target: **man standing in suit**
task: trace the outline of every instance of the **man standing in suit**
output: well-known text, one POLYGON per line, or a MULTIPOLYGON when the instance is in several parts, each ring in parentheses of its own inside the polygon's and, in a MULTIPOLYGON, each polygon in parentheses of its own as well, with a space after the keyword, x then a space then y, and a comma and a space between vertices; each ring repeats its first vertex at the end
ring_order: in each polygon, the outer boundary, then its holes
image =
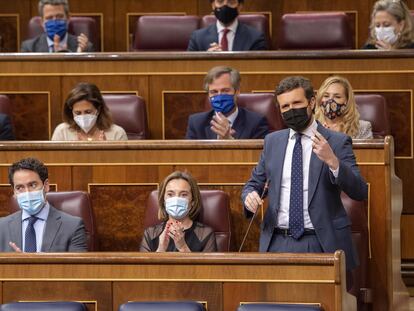
POLYGON ((359 171, 352 148, 352 141, 350 137, 340 132, 335 132, 325 128, 315 120, 312 113, 315 105, 315 99, 313 89, 309 80, 302 77, 288 77, 281 81, 276 90, 277 100, 284 120, 289 129, 274 132, 265 138, 263 151, 259 161, 243 190, 242 195, 246 215, 251 217, 262 203, 260 196, 268 183, 269 204, 261 227, 260 244, 260 252, 333 252, 339 249, 345 250, 347 270, 351 270, 358 265, 358 257, 351 238, 351 223, 342 204, 340 196, 342 190, 354 200, 363 200, 367 198, 368 188, 359 171))
POLYGON ((68 32, 69 5, 67 0, 40 0, 38 6, 40 15, 42 19, 42 25, 45 31, 45 32, 35 38, 24 41, 21 47, 21 52, 41 52, 45 53, 50 52, 92 52, 93 50, 92 45, 84 33, 77 37, 70 34, 68 32))
POLYGON ((241 78, 238 71, 229 67, 219 66, 211 69, 207 74, 204 80, 204 87, 208 94, 212 110, 205 112, 196 113, 189 116, 186 138, 189 139, 262 139, 268 132, 268 124, 265 117, 259 114, 237 106, 237 96, 240 92, 240 84, 241 78))
POLYGON ((47 168, 39 160, 32 158, 25 158, 13 164, 9 169, 9 181, 13 189, 16 200, 21 210, 6 217, 0 218, 0 251, 7 252, 82 252, 87 250, 85 228, 81 218, 72 216, 56 209, 45 200, 45 194, 49 191, 48 172, 47 168))
POLYGON ((254 28, 239 22, 238 17, 243 4, 244 0, 210 0, 213 11, 217 19, 216 23, 204 28, 194 31, 191 36, 187 51, 207 51, 211 52, 222 51, 238 51, 261 50, 267 50, 267 44, 264 34, 254 28))

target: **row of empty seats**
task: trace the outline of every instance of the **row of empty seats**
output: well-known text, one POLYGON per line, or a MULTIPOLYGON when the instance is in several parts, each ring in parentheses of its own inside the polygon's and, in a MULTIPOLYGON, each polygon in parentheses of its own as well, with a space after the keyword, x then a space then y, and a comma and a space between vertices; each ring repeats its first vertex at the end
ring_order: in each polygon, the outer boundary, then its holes
MULTIPOLYGON (((126 94, 103 94, 104 99, 113 116, 114 123, 122 127, 126 132, 129 139, 146 139, 150 138, 148 126, 145 100, 141 96, 126 94)), ((374 138, 380 138, 390 134, 390 129, 388 112, 386 100, 383 96, 376 94, 357 94, 355 97, 361 119, 371 122, 374 138)), ((267 119, 269 126, 271 132, 285 128, 278 106, 275 102, 275 96, 271 93, 243 93, 238 96, 237 104, 240 106, 264 115, 267 119)), ((4 113, 12 117, 11 104, 9 98, 5 95, 0 95, 0 113, 4 113)), ((208 100, 206 97, 204 110, 212 109, 208 100)))
MULTIPOLYGON (((354 49, 354 37, 348 16, 342 12, 332 12, 328 13, 307 13, 285 14, 281 20, 280 32, 278 36, 278 49, 288 50, 309 49, 354 49)), ((187 50, 189 40, 193 31, 210 25, 216 22, 215 15, 207 15, 203 17, 188 15, 145 15, 138 17, 132 37, 132 45, 129 50, 138 51, 183 51, 187 50)), ((74 35, 85 33, 93 44, 96 52, 101 51, 101 43, 103 36, 94 18, 89 17, 75 16, 70 19, 68 32, 74 35)), ((243 14, 238 17, 241 22, 253 27, 264 33, 271 50, 271 33, 269 20, 267 15, 259 14, 243 14)), ((43 32, 41 16, 35 16, 30 21, 28 27, 28 38, 33 38, 43 32)))
MULTIPOLYGON (((206 311, 202 303, 191 301, 175 301, 161 302, 129 302, 124 304, 119 307, 118 311, 206 311)), ((79 302, 16 302, 12 303, 4 304, 0 306, 0 311, 24 311, 29 310, 40 311, 87 311, 85 305, 79 302)), ((244 303, 236 311, 316 311, 323 310, 319 304, 292 304, 260 303, 254 303, 250 304, 244 303)))
MULTIPOLYGON (((368 223, 365 203, 351 199, 343 193, 341 197, 343 203, 352 223, 352 235, 355 246, 357 247, 360 259, 360 265, 357 269, 353 270, 352 279, 352 287, 349 292, 358 297, 361 303, 366 302, 369 296, 367 273, 368 269, 368 223)), ((211 227, 215 232, 217 246, 218 252, 227 252, 233 249, 231 244, 232 240, 230 208, 230 203, 228 194, 219 190, 201 190, 202 206, 198 220, 203 223, 211 227)), ((88 249, 96 252, 99 248, 97 243, 98 239, 95 227, 96 226, 93 209, 88 193, 80 191, 71 191, 69 192, 48 192, 46 197, 52 206, 58 209, 75 216, 81 217, 84 221, 87 234, 88 249)), ((148 198, 144 218, 144 229, 153 226, 161 222, 158 218, 158 191, 153 191, 148 198)), ((11 199, 10 208, 10 213, 17 211, 19 208, 14 199, 11 199)))

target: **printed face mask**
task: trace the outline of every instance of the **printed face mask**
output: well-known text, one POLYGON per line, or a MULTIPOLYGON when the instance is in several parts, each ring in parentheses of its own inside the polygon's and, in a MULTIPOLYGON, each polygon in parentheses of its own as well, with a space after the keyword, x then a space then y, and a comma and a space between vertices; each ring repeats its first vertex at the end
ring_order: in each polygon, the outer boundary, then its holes
POLYGON ((21 193, 17 194, 16 197, 18 204, 21 209, 26 211, 28 214, 32 216, 37 214, 41 210, 44 205, 45 200, 44 196, 43 187, 41 190, 35 191, 28 191, 21 193))
POLYGON ((328 99, 330 100, 322 101, 321 104, 322 109, 323 107, 323 112, 326 117, 332 120, 336 118, 341 116, 344 112, 346 108, 346 104, 341 104, 337 103, 334 99, 328 99))
POLYGON ((54 20, 49 20, 45 22, 45 29, 48 36, 51 40, 54 40, 54 37, 56 33, 62 41, 67 32, 67 20, 65 19, 52 19, 54 20))
POLYGON ((166 199, 165 200, 165 204, 166 212, 173 218, 179 220, 184 218, 188 213, 188 201, 186 198, 178 197, 171 197, 166 199))
POLYGON ((232 110, 235 106, 234 98, 235 94, 222 94, 210 97, 210 103, 212 107, 216 112, 220 112, 224 114, 226 114, 232 110))

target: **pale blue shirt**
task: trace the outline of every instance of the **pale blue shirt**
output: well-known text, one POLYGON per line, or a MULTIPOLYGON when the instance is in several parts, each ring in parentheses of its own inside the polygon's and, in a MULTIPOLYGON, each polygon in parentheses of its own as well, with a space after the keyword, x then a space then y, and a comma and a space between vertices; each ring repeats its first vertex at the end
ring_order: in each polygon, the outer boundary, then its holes
MULTIPOLYGON (((294 145, 296 141, 295 132, 294 130, 290 129, 288 143, 286 148, 286 152, 283 165, 280 200, 280 205, 277 220, 277 228, 289 228, 289 211, 290 201, 291 179, 291 168, 294 145)), ((302 146, 303 180, 303 203, 304 223, 304 227, 308 229, 314 229, 313 225, 310 218, 308 210, 309 171, 312 152, 312 138, 317 130, 318 123, 314 119, 310 126, 307 127, 302 133, 303 135, 301 141, 302 146)), ((330 169, 334 177, 337 178, 339 171, 339 166, 335 171, 330 169)))
MULTIPOLYGON (((67 45, 68 35, 66 32, 66 34, 62 40, 60 40, 59 45, 59 47, 63 49, 65 46, 66 44, 66 49, 68 48, 67 45)), ((49 48, 49 52, 54 52, 54 41, 52 40, 46 35, 47 39, 48 46, 49 48)))
MULTIPOLYGON (((34 227, 36 234, 36 235, 37 252, 41 252, 41 250, 43 238, 45 227, 46 221, 49 213, 50 207, 48 201, 47 203, 47 200, 45 205, 38 214, 34 215, 39 219, 34 223, 34 227)), ((32 216, 29 214, 24 210, 22 210, 22 251, 24 251, 25 247, 25 235, 26 229, 29 223, 29 218, 32 216)))

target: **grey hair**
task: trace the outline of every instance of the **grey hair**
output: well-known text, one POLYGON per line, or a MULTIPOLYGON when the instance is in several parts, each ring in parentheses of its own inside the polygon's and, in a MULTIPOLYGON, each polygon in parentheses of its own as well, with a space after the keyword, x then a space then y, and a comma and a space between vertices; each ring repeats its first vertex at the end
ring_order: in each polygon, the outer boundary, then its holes
POLYGON ((54 5, 52 6, 59 5, 63 5, 66 16, 67 18, 69 15, 69 7, 68 0, 40 0, 38 4, 39 15, 43 18, 43 9, 45 5, 54 5))
POLYGON ((224 66, 218 66, 211 69, 210 69, 204 79, 204 88, 208 93, 209 87, 209 85, 216 79, 220 77, 224 74, 229 74, 230 76, 232 86, 236 91, 240 89, 241 76, 240 75, 239 71, 233 68, 224 66))

